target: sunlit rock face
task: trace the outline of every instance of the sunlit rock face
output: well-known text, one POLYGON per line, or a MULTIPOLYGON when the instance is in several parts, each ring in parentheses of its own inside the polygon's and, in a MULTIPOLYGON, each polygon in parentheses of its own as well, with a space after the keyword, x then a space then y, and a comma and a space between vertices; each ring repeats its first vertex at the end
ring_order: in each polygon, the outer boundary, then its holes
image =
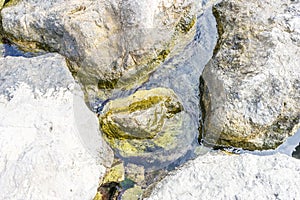
POLYGON ((213 7, 213 11, 217 21, 219 39, 214 52, 214 56, 206 66, 200 81, 201 101, 203 120, 202 137, 208 143, 229 146, 241 147, 249 150, 275 148, 296 131, 300 118, 300 70, 299 66, 300 60, 300 34, 299 19, 300 5, 298 1, 241 1, 225 0, 213 7))
POLYGON ((130 162, 136 162, 152 169, 162 167, 160 164, 170 163, 184 155, 191 146, 194 139, 194 132, 190 132, 188 124, 192 122, 190 116, 185 112, 181 102, 176 95, 171 89, 161 88, 155 88, 150 90, 140 90, 128 97, 111 101, 104 107, 104 113, 100 118, 100 123, 101 129, 106 136, 106 139, 119 155, 125 158, 130 158, 130 162))
POLYGON ((58 54, 46 54, 46 55, 30 58, 8 56, 0 59, 0 177, 0 198, 9 200, 20 199, 92 199, 97 190, 99 178, 104 176, 106 167, 110 167, 113 157, 112 151, 100 136, 96 117, 85 105, 82 93, 77 87, 71 74, 68 70, 65 59, 58 54))
POLYGON ((298 199, 300 195, 299 189, 300 185, 300 161, 286 155, 281 154, 277 154, 266 156, 261 156, 246 154, 238 155, 216 154, 210 153, 190 161, 175 171, 171 173, 159 183, 156 186, 148 200, 173 199, 189 199, 193 200, 202 199, 255 199, 258 197, 264 199, 298 199))
POLYGON ((200 4, 196 1, 190 0, 123 0, 114 0, 110 1, 102 0, 95 1, 89 0, 84 1, 76 0, 42 0, 38 1, 32 0, 17 1, 6 6, 1 12, 3 28, 6 35, 14 41, 25 48, 41 48, 57 52, 68 58, 71 71, 79 78, 89 96, 98 95, 107 95, 102 91, 114 88, 129 88, 147 79, 148 74, 156 68, 172 51, 174 47, 194 26, 197 11, 200 4))
POLYGON ((0 0, 0 8, 1 10, 4 4, 5 0, 0 0))

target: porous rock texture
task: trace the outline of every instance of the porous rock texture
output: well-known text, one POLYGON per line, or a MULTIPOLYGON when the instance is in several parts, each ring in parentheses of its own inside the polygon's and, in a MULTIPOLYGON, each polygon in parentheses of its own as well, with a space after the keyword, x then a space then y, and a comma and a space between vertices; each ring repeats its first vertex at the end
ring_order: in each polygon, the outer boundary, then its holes
POLYGON ((106 167, 110 167, 113 157, 112 152, 99 135, 97 118, 84 104, 82 91, 77 91, 75 83, 63 57, 58 54, 47 54, 33 58, 15 57, 0 57, 0 180, 0 199, 30 199, 34 200, 43 199, 92 199, 96 193, 99 180, 104 174, 106 167))
POLYGON ((251 150, 275 148, 287 138, 296 132, 300 119, 300 22, 300 2, 286 0, 282 1, 230 0, 225 0, 214 6, 213 11, 217 21, 219 39, 214 52, 214 56, 206 66, 200 81, 202 113, 203 115, 202 138, 208 143, 226 146, 233 146, 251 150))
POLYGON ((6 7, 1 11, 3 28, 6 35, 15 42, 24 47, 41 48, 60 53, 69 59, 69 66, 72 71, 79 79, 90 95, 97 93, 98 89, 110 89, 115 87, 120 77, 125 77, 123 81, 119 81, 121 85, 131 83, 131 75, 143 73, 152 69, 160 63, 168 55, 178 39, 192 28, 195 21, 195 11, 198 4, 191 0, 113 0, 84 0, 22 0, 6 7))
POLYGON ((190 161, 163 179, 155 188, 148 200, 176 200, 187 199, 191 200, 206 199, 257 199, 300 199, 300 194, 299 188, 300 186, 300 160, 288 156, 283 154, 276 154, 268 156, 260 156, 248 154, 236 155, 229 155, 223 154, 209 153, 194 160, 190 161))

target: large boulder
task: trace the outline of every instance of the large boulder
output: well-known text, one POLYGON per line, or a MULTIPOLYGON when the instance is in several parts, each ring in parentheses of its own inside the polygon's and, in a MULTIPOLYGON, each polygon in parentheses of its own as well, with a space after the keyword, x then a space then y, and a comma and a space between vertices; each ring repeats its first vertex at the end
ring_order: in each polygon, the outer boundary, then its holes
POLYGON ((196 18, 196 11, 199 4, 191 0, 129 0, 114 0, 110 1, 100 0, 96 1, 92 0, 38 0, 23 0, 5 7, 1 12, 3 29, 7 36, 24 48, 42 48, 52 51, 58 52, 68 58, 70 69, 80 80, 90 95, 94 95, 98 90, 109 89, 117 87, 122 88, 130 87, 134 82, 145 81, 148 73, 154 70, 170 53, 179 39, 193 28, 196 18))
POLYGON ((237 155, 215 154, 209 153, 189 162, 170 174, 158 183, 148 200, 158 200, 162 199, 169 200, 176 200, 187 199, 191 200, 204 199, 283 199, 300 199, 300 194, 299 188, 300 186, 300 160, 298 160, 283 154, 276 154, 268 156, 260 156, 248 154, 237 155))
POLYGON ((46 55, 30 58, 8 56, 0 59, 0 176, 0 199, 92 199, 97 190, 99 178, 103 177, 106 167, 110 167, 113 157, 112 152, 100 136, 98 129, 97 117, 86 107, 81 92, 77 90, 71 74, 68 70, 65 59, 58 54, 46 54, 46 55))
POLYGON ((214 6, 213 11, 216 18, 219 35, 219 39, 214 52, 214 56, 206 66, 200 81, 202 116, 202 137, 206 143, 228 146, 241 147, 247 149, 265 149, 274 148, 280 144, 289 136, 295 133, 300 121, 300 17, 300 1, 267 1, 225 0, 214 6))
POLYGON ((122 156, 126 160, 127 158, 131 162, 138 164, 143 165, 147 168, 152 169, 162 168, 185 154, 191 148, 196 135, 194 131, 189 127, 192 123, 191 117, 185 111, 179 99, 171 89, 163 88, 155 88, 150 90, 141 90, 136 92, 128 97, 114 100, 109 102, 104 109, 104 113, 100 118, 100 123, 101 129, 106 136, 106 139, 115 150, 117 154, 122 156))

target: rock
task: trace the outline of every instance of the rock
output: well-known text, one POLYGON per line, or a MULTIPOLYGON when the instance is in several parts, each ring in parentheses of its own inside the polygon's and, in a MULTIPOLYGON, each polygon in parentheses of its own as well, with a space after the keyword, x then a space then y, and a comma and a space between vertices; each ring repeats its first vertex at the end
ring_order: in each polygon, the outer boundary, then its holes
POLYGON ((102 184, 111 183, 109 182, 114 182, 118 183, 124 180, 125 178, 125 171, 123 163, 121 162, 122 163, 117 163, 109 169, 108 173, 105 176, 103 182, 102 180, 102 184))
POLYGON ((94 200, 103 200, 103 195, 99 192, 98 191, 93 199, 94 200))
POLYGON ((4 4, 5 0, 0 0, 0 8, 1 10, 4 4))
POLYGON ((115 182, 112 182, 108 183, 101 185, 98 189, 96 196, 95 195, 94 200, 98 200, 99 199, 103 200, 110 199, 118 199, 118 198, 120 194, 120 184, 115 182))
POLYGON ((116 87, 123 88, 129 87, 136 81, 145 81, 149 72, 153 71, 170 53, 176 44, 194 25, 199 4, 191 0, 159 0, 151 1, 145 0, 124 0, 98 1, 88 0, 84 1, 76 0, 42 0, 38 1, 32 0, 22 0, 15 5, 7 6, 1 11, 3 28, 6 35, 25 48, 41 48, 57 52, 68 58, 70 70, 77 76, 88 92, 92 96, 105 89, 111 89, 116 87))
POLYGON ((161 199, 172 200, 187 199, 191 200, 202 199, 288 199, 300 199, 300 193, 299 189, 300 185, 300 160, 281 154, 276 154, 269 156, 260 156, 248 154, 236 155, 214 154, 210 153, 189 162, 175 171, 171 173, 159 183, 157 185, 148 200, 156 200, 161 199))
POLYGON ((137 200, 141 199, 143 192, 142 188, 140 186, 136 186, 134 187, 129 189, 125 191, 123 195, 122 196, 122 200, 137 200))
POLYGON ((300 5, 299 1, 265 1, 225 0, 215 6, 213 11, 217 21, 218 31, 220 36, 214 52, 214 56, 206 66, 203 73, 200 84, 203 126, 202 127, 202 137, 206 143, 228 146, 239 147, 250 150, 275 148, 289 136, 295 133, 300 121, 300 70, 299 66, 300 60, 300 29, 299 22, 300 5))
POLYGON ((126 172, 126 177, 131 180, 138 184, 138 185, 142 185, 142 184, 145 179, 145 171, 143 166, 137 165, 130 163, 129 162, 126 166, 125 170, 126 172))
POLYGON ((150 90, 141 90, 136 92, 128 97, 114 100, 105 105, 104 114, 99 118, 101 129, 106 136, 108 143, 116 150, 117 154, 125 158, 130 158, 130 161, 139 165, 147 165, 152 168, 165 166, 163 163, 169 163, 184 155, 190 147, 194 139, 194 133, 189 131, 188 125, 191 120, 190 116, 185 112, 180 101, 176 95, 172 90, 164 88, 155 88, 150 90))
MULTIPOLYGON (((0 43, 0 57, 3 57, 4 55, 4 50, 5 52, 4 48, 4 45, 0 43)), ((0 39, 1 39, 1 38, 0 37, 0 39)))
POLYGON ((113 157, 112 153, 99 134, 96 116, 87 109, 82 97, 82 92, 78 91, 74 81, 63 57, 57 54, 46 54, 46 55, 30 58, 8 56, 0 59, 0 161, 0 199, 92 199, 96 192, 99 178, 103 177, 106 167, 110 165, 113 157), (97 143, 97 147, 92 146, 97 143))

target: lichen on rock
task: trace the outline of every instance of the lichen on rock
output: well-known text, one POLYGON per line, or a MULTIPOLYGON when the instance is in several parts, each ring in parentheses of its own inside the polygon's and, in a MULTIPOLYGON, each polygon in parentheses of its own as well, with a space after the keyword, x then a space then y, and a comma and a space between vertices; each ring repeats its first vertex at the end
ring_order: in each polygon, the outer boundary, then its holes
POLYGON ((125 179, 124 174, 125 176, 125 171, 124 166, 122 162, 118 162, 120 163, 114 163, 112 166, 105 175, 103 181, 102 180, 101 184, 104 184, 112 182, 116 182, 118 183, 124 180, 125 179))

